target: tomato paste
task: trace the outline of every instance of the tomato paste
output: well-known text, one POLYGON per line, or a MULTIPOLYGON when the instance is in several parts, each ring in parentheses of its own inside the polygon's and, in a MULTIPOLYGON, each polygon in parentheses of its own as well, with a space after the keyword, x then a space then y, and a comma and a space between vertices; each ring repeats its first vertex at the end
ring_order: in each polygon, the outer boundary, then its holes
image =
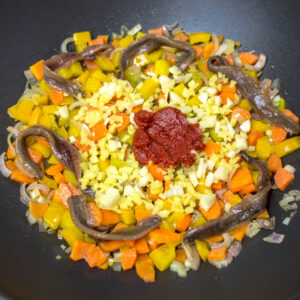
POLYGON ((150 160, 163 167, 175 166, 182 164, 185 166, 189 166, 194 162, 195 150, 199 151, 204 149, 204 145, 202 142, 202 134, 198 124, 188 124, 186 117, 179 109, 168 107, 154 113, 142 110, 135 114, 134 120, 138 127, 133 138, 133 151, 136 159, 142 164, 146 165, 150 160))

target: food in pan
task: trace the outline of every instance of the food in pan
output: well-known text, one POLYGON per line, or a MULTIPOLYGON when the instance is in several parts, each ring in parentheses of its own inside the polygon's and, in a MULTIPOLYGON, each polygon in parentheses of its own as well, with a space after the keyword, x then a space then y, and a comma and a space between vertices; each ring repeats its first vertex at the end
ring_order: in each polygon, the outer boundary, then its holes
MULTIPOLYGON (((270 189, 285 191, 294 178, 295 167, 283 164, 281 158, 300 148, 299 119, 293 112, 285 107, 285 100, 278 95, 279 80, 258 80, 266 63, 266 55, 239 51, 240 43, 206 32, 188 33, 176 24, 142 33, 140 24, 129 30, 122 25, 121 34, 101 35, 92 40, 90 32, 78 32, 63 42, 61 53, 36 63, 24 72, 27 79, 24 93, 16 104, 7 109, 16 124, 8 127, 8 150, 1 155, 1 173, 20 184, 21 201, 29 207, 25 215, 31 224, 38 224, 40 231, 56 234, 62 242, 62 249, 75 261, 86 260, 91 268, 122 270, 136 269, 137 275, 146 282, 155 282, 155 269, 162 271, 169 269, 184 277, 189 270, 198 270, 201 262, 208 262, 218 268, 226 267, 239 255, 244 237, 254 237, 261 229, 274 230, 275 218, 270 218, 267 209, 270 189)), ((287 225, 296 213, 300 192, 293 190, 285 194, 280 204, 284 210, 292 213, 282 221, 287 225)), ((263 239, 268 242, 279 243, 283 241, 285 235, 274 232, 263 239)))

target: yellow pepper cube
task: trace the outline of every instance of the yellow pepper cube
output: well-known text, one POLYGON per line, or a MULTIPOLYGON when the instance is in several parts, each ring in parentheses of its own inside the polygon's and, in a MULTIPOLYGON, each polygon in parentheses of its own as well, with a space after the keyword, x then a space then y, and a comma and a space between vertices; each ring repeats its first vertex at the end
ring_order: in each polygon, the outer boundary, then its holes
POLYGON ((50 124, 49 115, 47 113, 43 113, 40 118, 39 121, 39 125, 46 126, 44 127, 50 128, 50 124))
POLYGON ((79 54, 80 53, 89 46, 88 45, 87 43, 83 43, 83 44, 76 45, 76 50, 79 54))
POLYGON ((64 101, 60 104, 63 105, 70 105, 75 102, 74 98, 71 96, 66 96, 65 98, 64 96, 64 101))
POLYGON ((145 80, 143 84, 139 90, 139 91, 144 99, 147 100, 150 96, 154 95, 154 94, 156 90, 159 86, 159 85, 160 84, 153 79, 149 78, 145 80))
POLYGON ((199 32, 197 33, 191 33, 189 36, 189 40, 191 44, 206 43, 208 43, 210 41, 211 35, 210 33, 204 32, 199 32))
POLYGON ((86 89, 93 93, 96 93, 99 89, 101 86, 101 81, 97 78, 89 77, 86 83, 86 89))
POLYGON ((86 31, 82 32, 78 32, 73 34, 73 38, 74 38, 75 45, 78 45, 87 43, 92 40, 91 35, 91 33, 89 31, 86 31))
POLYGON ((63 171, 63 175, 67 182, 71 183, 75 186, 78 186, 78 183, 74 173, 72 171, 64 169, 66 170, 63 171))
POLYGON ((144 33, 139 31, 136 36, 136 40, 140 38, 141 37, 148 35, 144 33))
POLYGON ((163 229, 167 229, 172 231, 175 232, 175 225, 173 221, 169 218, 164 218, 166 219, 163 219, 159 226, 159 228, 163 229))
POLYGON ((30 126, 37 125, 42 114, 42 110, 38 107, 35 107, 35 108, 32 113, 30 117, 29 124, 30 126))
POLYGON ((101 171, 104 172, 105 172, 105 171, 109 166, 109 162, 110 161, 106 160, 99 159, 99 166, 101 171))
POLYGON ((199 106, 201 103, 198 97, 199 96, 196 96, 192 97, 192 98, 188 100, 186 104, 189 106, 199 106))
POLYGON ((251 129, 259 130, 259 131, 263 132, 267 131, 270 127, 270 125, 265 123, 261 121, 255 120, 251 120, 251 129))
POLYGON ((154 70, 157 75, 164 75, 168 76, 169 75, 169 71, 170 65, 168 61, 164 59, 160 59, 155 62, 154 70))
POLYGON ((239 107, 240 107, 248 111, 251 111, 252 109, 252 107, 250 103, 247 99, 242 99, 242 101, 240 103, 239 107))
POLYGON ((78 228, 74 227, 75 228, 65 229, 60 230, 60 233, 64 239, 68 244, 68 245, 72 247, 75 243, 75 242, 79 240, 83 240, 83 234, 78 228))
POLYGON ((258 182, 258 178, 259 172, 257 171, 253 171, 251 172, 254 185, 257 186, 258 182))
POLYGON ((42 111, 46 114, 54 114, 57 110, 57 106, 53 105, 46 105, 42 107, 42 111))
POLYGON ((150 256, 154 263, 157 268, 161 271, 163 271, 170 267, 170 266, 175 259, 176 255, 175 252, 175 248, 173 245, 169 244, 165 244, 157 248, 150 253, 150 256))
POLYGON ((196 241, 196 247, 199 254, 201 258, 204 262, 207 261, 209 252, 210 252, 207 245, 204 241, 196 241))
POLYGON ((50 128, 56 130, 58 127, 55 116, 53 114, 49 114, 48 116, 50 125, 50 128))
POLYGON ((76 227, 71 217, 70 211, 68 210, 67 210, 63 213, 62 217, 60 227, 64 229, 68 229, 76 227))
POLYGON ((104 71, 105 71, 109 72, 114 71, 115 67, 112 62, 109 58, 110 57, 102 56, 98 56, 95 61, 98 66, 104 71))
POLYGON ((35 106, 33 102, 29 100, 22 98, 19 103, 16 115, 16 120, 18 120, 24 123, 28 124, 30 120, 31 115, 33 111, 34 106, 35 106))
POLYGON ((81 62, 75 62, 70 66, 70 70, 72 74, 72 77, 79 77, 83 72, 82 67, 80 63, 81 62))
POLYGON ((129 35, 125 37, 119 41, 119 44, 121 48, 125 48, 131 44, 134 40, 133 36, 129 35))
POLYGON ((36 143, 32 145, 31 145, 30 149, 31 148, 38 151, 42 154, 43 158, 47 158, 50 157, 51 153, 51 150, 48 148, 44 146, 39 143, 36 143))
POLYGON ((45 185, 52 189, 56 189, 57 188, 57 184, 56 181, 50 178, 45 175, 44 175, 42 179, 38 180, 39 181, 37 182, 45 185))
POLYGON ((41 95, 38 97, 34 99, 40 104, 38 105, 47 105, 48 103, 49 98, 48 97, 47 95, 41 95))
POLYGON ((116 52, 113 57, 112 62, 115 68, 117 68, 119 65, 119 59, 121 52, 121 51, 117 52, 116 52))
POLYGON ((164 50, 162 49, 158 49, 160 50, 153 51, 153 52, 149 54, 149 57, 151 61, 152 62, 154 63, 161 58, 164 50))
POLYGON ((242 202, 242 200, 240 196, 236 194, 235 194, 231 200, 230 201, 231 206, 234 206, 242 202))
POLYGON ((105 82, 109 81, 109 79, 107 75, 103 73, 100 69, 96 69, 98 70, 94 70, 91 74, 90 77, 95 78, 99 80, 101 81, 99 82, 105 82))
MULTIPOLYGON (((173 92, 174 92, 181 97, 183 97, 183 91, 185 87, 184 83, 182 83, 178 84, 178 85, 174 87, 173 92)), ((198 98, 199 102, 200 102, 200 101, 198 98)))
POLYGON ((149 57, 148 53, 143 53, 134 57, 133 63, 138 66, 144 66, 150 63, 151 61, 150 57, 149 57))
POLYGON ((55 230, 60 227, 62 216, 65 211, 66 210, 64 206, 59 203, 53 202, 51 202, 43 218, 45 223, 51 228, 54 230, 55 230))
POLYGON ((257 72, 253 70, 249 70, 243 69, 244 72, 250 76, 257 80, 258 78, 257 72))
POLYGON ((17 113, 19 104, 16 104, 8 108, 7 112, 11 118, 16 119, 17 117, 17 113))
POLYGON ((72 78, 72 72, 70 68, 64 68, 60 69, 56 72, 63 77, 63 78, 68 79, 72 78))
POLYGON ((56 131, 59 135, 66 139, 68 139, 68 137, 69 137, 67 132, 65 128, 66 127, 59 127, 56 131))
POLYGON ((80 129, 78 127, 71 123, 69 126, 68 133, 69 137, 73 136, 74 137, 76 138, 79 137, 80 133, 80 129))
POLYGON ((90 75, 90 74, 89 70, 84 71, 77 79, 79 83, 84 84, 85 84, 87 80, 90 75))
POLYGON ((39 87, 46 92, 48 93, 46 94, 50 94, 51 89, 45 80, 44 79, 39 82, 39 87))
POLYGON ((300 148, 300 136, 296 136, 288 139, 280 143, 273 146, 273 147, 275 154, 281 157, 285 156, 291 153, 300 148))
POLYGON ((266 160, 270 155, 271 154, 273 149, 271 144, 270 144, 269 140, 267 136, 265 136, 259 139, 258 140, 256 144, 256 151, 258 158, 262 160, 266 160))
POLYGON ((205 218, 203 217, 198 217, 193 223, 192 221, 191 227, 194 228, 195 228, 207 222, 205 218))
POLYGON ((124 209, 122 210, 121 211, 121 218, 122 222, 126 224, 127 225, 132 225, 136 223, 136 221, 135 214, 133 209, 124 209))
POLYGON ((48 160, 48 163, 51 164, 59 164, 59 162, 53 154, 52 154, 48 160))

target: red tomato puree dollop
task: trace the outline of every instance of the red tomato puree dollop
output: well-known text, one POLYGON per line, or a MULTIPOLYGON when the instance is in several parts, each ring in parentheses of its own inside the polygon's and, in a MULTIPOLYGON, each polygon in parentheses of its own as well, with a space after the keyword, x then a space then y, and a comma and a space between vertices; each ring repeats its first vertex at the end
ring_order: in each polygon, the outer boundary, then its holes
POLYGON ((188 124, 186 117, 180 110, 170 107, 159 110, 154 113, 142 110, 135 114, 134 120, 138 127, 134 135, 133 142, 133 151, 136 159, 142 164, 146 165, 150 160, 163 167, 175 166, 182 164, 185 166, 189 166, 194 162, 195 150, 199 151, 204 149, 204 145, 202 141, 202 132, 199 128, 199 124, 188 124))

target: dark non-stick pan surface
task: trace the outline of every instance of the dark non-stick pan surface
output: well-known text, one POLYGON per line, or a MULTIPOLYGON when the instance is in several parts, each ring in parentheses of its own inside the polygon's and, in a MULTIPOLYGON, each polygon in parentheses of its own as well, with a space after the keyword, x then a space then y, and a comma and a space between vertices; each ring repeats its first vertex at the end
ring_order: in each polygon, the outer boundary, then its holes
MULTIPOLYGON (((270 213, 276 216, 276 232, 287 234, 282 245, 273 245, 263 242, 262 238, 271 232, 264 231, 253 239, 244 239, 242 254, 226 269, 218 270, 208 264, 201 266, 198 272, 189 271, 187 279, 178 278, 176 274, 168 271, 161 273, 157 271, 157 281, 153 284, 145 284, 136 276, 135 271, 121 272, 106 271, 91 269, 83 262, 73 263, 60 248, 61 241, 52 236, 38 232, 37 226, 30 226, 24 216, 25 208, 19 201, 18 185, 0 176, 0 291, 4 297, 16 299, 46 300, 51 299, 202 299, 298 299, 300 288, 300 213, 293 219, 288 227, 281 224, 285 214, 278 205, 282 192, 273 192, 270 198, 270 213), (59 262, 54 258, 58 255, 64 257, 59 262)), ((203 1, 166 1, 162 0, 138 1, 97 0, 93 1, 40 1, 8 1, 0 0, 0 68, 0 111, 1 115, 0 142, 1 153, 6 149, 6 127, 14 123, 6 114, 6 109, 17 101, 23 90, 25 82, 23 71, 36 61, 51 56, 59 51, 61 41, 75 32, 89 30, 94 34, 105 34, 113 31, 117 32, 122 24, 131 27, 138 23, 142 24, 145 29, 154 28, 177 21, 188 31, 207 31, 225 35, 241 42, 249 50, 255 49, 268 55, 268 64, 263 76, 281 79, 281 94, 287 99, 288 107, 300 115, 299 86, 299 39, 300 33, 299 12, 299 1, 271 1, 261 0, 235 1, 231 0, 203 1)), ((289 163, 297 167, 296 179, 288 189, 299 188, 300 178, 300 150, 284 159, 284 163, 289 163)))

